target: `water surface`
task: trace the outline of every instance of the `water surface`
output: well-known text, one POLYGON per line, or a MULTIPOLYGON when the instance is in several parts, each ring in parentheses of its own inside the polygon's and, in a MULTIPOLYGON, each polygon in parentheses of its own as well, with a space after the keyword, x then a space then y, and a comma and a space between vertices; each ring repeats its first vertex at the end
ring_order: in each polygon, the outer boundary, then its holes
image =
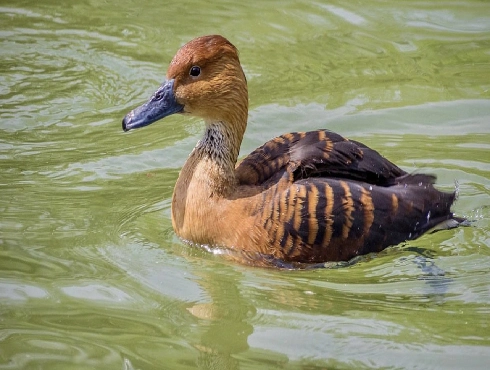
POLYGON ((154 0, 132 1, 15 1, 0 5, 0 214, 0 369, 171 369, 420 368, 435 369, 486 368, 490 360, 490 5, 485 1, 389 2, 371 0, 360 3, 279 1, 241 4, 229 1, 191 1, 167 3, 154 0), (238 46, 251 91, 249 124, 241 154, 245 155, 266 140, 284 132, 327 128, 370 145, 406 170, 437 174, 439 189, 460 191, 454 212, 475 221, 471 227, 435 233, 390 249, 345 268, 304 271, 278 271, 236 265, 206 251, 185 245, 174 236, 170 218, 170 197, 179 171, 203 129, 200 121, 176 116, 129 134, 121 132, 121 118, 132 108, 146 100, 163 79, 168 62, 180 46, 197 35, 221 33, 238 46))

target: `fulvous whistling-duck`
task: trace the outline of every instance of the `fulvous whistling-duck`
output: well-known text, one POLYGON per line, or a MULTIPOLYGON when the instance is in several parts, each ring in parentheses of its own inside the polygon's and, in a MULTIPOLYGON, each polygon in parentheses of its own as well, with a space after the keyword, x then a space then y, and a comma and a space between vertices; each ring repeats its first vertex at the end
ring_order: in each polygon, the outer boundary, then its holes
POLYGON ((237 158, 247 123, 248 109, 248 95, 246 78, 240 64, 237 50, 225 37, 213 35, 196 38, 184 45, 173 58, 167 72, 167 80, 146 103, 127 114, 122 123, 124 131, 145 126, 174 113, 188 114, 202 118, 205 123, 205 131, 182 168, 174 190, 172 202, 172 224, 177 235, 184 240, 197 244, 237 251, 247 258, 243 261, 262 265, 291 266, 295 264, 346 261, 356 256, 378 251, 416 237, 442 223, 453 227, 461 221, 449 211, 456 194, 442 192, 434 188, 435 176, 422 174, 409 174, 366 146, 327 130, 288 133, 270 140, 237 164, 237 158))

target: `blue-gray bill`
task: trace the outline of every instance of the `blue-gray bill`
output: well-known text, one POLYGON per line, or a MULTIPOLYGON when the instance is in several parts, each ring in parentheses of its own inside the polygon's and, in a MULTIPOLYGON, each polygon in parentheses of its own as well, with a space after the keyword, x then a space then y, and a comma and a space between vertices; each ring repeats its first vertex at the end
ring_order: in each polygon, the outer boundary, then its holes
POLYGON ((146 126, 163 118, 172 114, 178 113, 183 110, 183 106, 177 102, 173 91, 174 82, 173 78, 163 83, 157 91, 153 95, 148 102, 134 109, 125 116, 122 122, 122 127, 124 131, 126 131, 146 126))

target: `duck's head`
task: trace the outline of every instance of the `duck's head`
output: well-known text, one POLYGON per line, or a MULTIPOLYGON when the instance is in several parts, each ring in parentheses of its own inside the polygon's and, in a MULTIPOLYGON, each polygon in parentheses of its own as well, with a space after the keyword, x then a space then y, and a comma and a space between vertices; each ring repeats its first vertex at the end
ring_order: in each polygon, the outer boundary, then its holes
POLYGON ((202 118, 207 122, 231 122, 246 121, 248 106, 248 97, 246 79, 239 61, 237 49, 224 37, 216 35, 198 37, 181 47, 171 62, 166 75, 167 79, 152 96, 149 101, 127 114, 122 121, 122 127, 125 131, 145 126, 172 114, 177 113, 185 113, 202 118))

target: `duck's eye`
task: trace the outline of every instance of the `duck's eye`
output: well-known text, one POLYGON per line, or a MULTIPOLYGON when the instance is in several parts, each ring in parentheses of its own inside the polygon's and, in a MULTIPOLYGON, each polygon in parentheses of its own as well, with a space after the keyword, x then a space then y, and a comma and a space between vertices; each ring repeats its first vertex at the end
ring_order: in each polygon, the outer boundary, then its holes
POLYGON ((190 75, 194 77, 195 77, 199 76, 201 72, 201 68, 198 66, 192 66, 189 72, 190 75))

